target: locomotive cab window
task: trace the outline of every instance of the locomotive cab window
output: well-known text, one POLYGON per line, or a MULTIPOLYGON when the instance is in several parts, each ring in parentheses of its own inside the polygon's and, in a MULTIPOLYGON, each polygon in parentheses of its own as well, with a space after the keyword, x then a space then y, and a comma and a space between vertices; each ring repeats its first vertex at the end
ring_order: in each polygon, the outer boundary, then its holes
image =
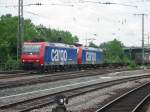
POLYGON ((40 45, 35 45, 25 44, 23 47, 23 54, 39 54, 40 50, 41 45, 40 47, 40 45))

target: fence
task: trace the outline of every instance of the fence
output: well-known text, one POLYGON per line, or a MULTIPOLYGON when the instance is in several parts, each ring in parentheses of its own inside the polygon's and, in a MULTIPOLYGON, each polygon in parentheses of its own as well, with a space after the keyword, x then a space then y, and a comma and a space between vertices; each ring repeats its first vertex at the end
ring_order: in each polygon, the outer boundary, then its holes
POLYGON ((0 63, 0 71, 8 71, 21 70, 21 64, 16 62, 17 63, 8 63, 10 64, 6 63, 0 63))

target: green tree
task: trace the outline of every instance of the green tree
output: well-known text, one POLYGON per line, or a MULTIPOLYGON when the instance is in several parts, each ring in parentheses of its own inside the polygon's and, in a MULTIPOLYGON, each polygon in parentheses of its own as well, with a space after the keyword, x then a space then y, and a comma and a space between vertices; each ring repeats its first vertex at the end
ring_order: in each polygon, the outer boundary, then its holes
MULTIPOLYGON (((16 58, 16 54, 17 48, 16 49, 17 44, 17 40, 18 24, 18 17, 16 16, 13 17, 12 15, 8 14, 1 16, 0 19, 0 55, 1 63, 3 59, 4 63, 8 58, 9 57, 16 58)), ((27 19, 25 20, 24 21, 24 30, 25 28, 24 33, 25 31, 24 39, 25 41, 29 40, 33 37, 37 35, 37 33, 35 27, 31 21, 32 20, 27 19)))
MULTIPOLYGON (((2 15, 0 18, 0 63, 2 62, 6 62, 7 60, 11 58, 11 60, 14 59, 16 59, 17 45, 17 41, 18 23, 18 18, 17 16, 13 16, 10 14, 5 14, 7 15, 2 15)), ((48 28, 47 28, 44 26, 43 25, 35 26, 30 19, 24 19, 24 41, 34 41, 39 42, 43 41, 54 42, 63 42, 68 44, 72 44, 79 41, 77 36, 73 36, 70 32, 66 31, 62 31, 54 29, 48 28)))
POLYGON ((36 26, 34 25, 30 19, 25 19, 24 22, 24 41, 28 41, 33 39, 34 38, 38 37, 39 34, 37 30, 36 31, 36 26))
POLYGON ((100 46, 104 51, 105 52, 106 62, 112 63, 116 62, 114 63, 118 62, 122 62, 123 58, 124 60, 123 44, 122 45, 121 41, 119 41, 116 39, 112 40, 114 41, 110 41, 106 43, 101 44, 100 46))
POLYGON ((56 30, 57 29, 46 28, 45 26, 41 25, 40 25, 36 27, 37 30, 39 34, 40 39, 41 38, 45 38, 46 41, 53 42, 60 42, 68 44, 72 44, 79 41, 77 36, 73 36, 70 32, 66 31, 56 30))

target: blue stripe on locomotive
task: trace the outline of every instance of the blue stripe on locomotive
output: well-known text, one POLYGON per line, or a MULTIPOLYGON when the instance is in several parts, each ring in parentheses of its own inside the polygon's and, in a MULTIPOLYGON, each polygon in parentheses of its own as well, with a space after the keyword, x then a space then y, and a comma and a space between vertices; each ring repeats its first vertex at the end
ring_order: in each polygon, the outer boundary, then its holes
POLYGON ((47 47, 46 47, 45 51, 44 64, 47 65, 66 65, 73 64, 77 64, 77 49, 75 48, 65 48, 49 46, 47 47))
POLYGON ((82 54, 83 52, 82 57, 82 64, 102 64, 104 59, 103 54, 103 52, 101 51, 95 51, 91 50, 83 49, 83 50, 82 54))

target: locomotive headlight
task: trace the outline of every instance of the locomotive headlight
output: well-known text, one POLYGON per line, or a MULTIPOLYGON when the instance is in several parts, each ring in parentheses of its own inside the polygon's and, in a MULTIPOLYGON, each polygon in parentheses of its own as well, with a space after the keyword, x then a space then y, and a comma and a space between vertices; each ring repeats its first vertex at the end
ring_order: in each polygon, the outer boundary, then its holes
POLYGON ((25 60, 22 61, 25 62, 25 60))

